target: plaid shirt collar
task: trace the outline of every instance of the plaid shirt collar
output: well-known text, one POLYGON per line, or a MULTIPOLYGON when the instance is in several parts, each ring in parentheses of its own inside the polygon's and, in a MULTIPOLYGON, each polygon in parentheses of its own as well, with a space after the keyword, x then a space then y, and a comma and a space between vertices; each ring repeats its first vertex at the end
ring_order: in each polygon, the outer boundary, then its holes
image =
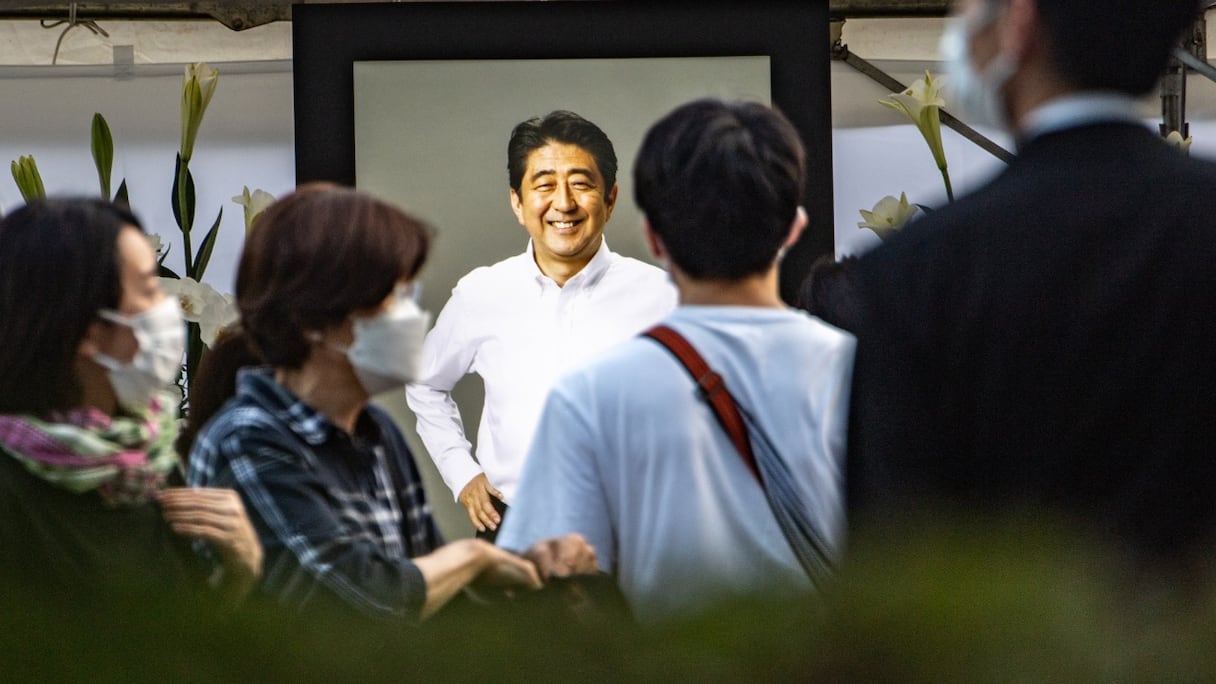
POLYGON ((306 443, 312 446, 317 446, 325 443, 337 432, 343 432, 324 415, 298 398, 274 380, 272 367, 254 367, 241 369, 238 373, 238 397, 249 400, 271 413, 288 425, 290 429, 306 443))

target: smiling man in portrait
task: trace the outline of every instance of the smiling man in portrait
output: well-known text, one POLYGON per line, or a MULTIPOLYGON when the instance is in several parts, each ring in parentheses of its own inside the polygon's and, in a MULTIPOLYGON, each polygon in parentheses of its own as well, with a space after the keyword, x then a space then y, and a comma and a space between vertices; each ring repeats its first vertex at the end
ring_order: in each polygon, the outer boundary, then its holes
POLYGON ((525 252, 489 266, 475 269, 458 282, 425 343, 420 379, 407 390, 408 403, 417 416, 418 432, 444 480, 466 510, 479 535, 492 539, 512 495, 546 396, 559 376, 662 319, 676 304, 676 293, 664 270, 612 252, 602 236, 617 201, 617 158, 610 140, 599 127, 575 113, 561 110, 523 121, 513 129, 508 144, 509 197, 512 210, 530 238, 525 252), (475 459, 451 390, 463 376, 477 373, 486 387, 475 459))

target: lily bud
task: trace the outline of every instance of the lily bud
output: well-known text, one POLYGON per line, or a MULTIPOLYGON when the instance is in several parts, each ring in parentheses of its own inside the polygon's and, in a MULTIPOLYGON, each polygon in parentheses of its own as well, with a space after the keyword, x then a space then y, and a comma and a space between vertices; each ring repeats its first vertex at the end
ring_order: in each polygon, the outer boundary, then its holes
POLYGON ((23 198, 27 203, 33 200, 45 198, 46 192, 34 158, 30 156, 22 156, 17 160, 12 161, 10 166, 13 177, 23 198))
POLYGON ((218 81, 218 71, 210 67, 205 62, 186 65, 184 75, 181 108, 181 133, 180 154, 184 163, 191 159, 194 145, 204 113, 214 94, 218 81))

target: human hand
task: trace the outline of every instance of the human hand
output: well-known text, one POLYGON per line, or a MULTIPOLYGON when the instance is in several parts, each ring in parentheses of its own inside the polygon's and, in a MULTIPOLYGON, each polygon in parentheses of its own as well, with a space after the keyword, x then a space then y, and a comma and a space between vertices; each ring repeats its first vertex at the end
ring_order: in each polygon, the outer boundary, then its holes
POLYGON ((250 589, 262 574, 263 550, 238 494, 232 489, 179 487, 163 489, 158 495, 164 518, 174 532, 182 536, 199 538, 209 543, 219 556, 224 572, 224 581, 234 587, 242 594, 250 589))
POLYGON ((536 543, 524 553, 524 557, 534 563, 542 579, 547 581, 551 578, 564 577, 580 574, 591 574, 597 572, 597 558, 595 549, 580 534, 572 533, 559 537, 546 539, 536 543))
POLYGON ((485 555, 484 568, 477 578, 476 583, 505 589, 520 588, 536 590, 542 587, 542 582, 535 565, 530 560, 481 540, 469 540, 480 546, 485 555))
POLYGON ((504 501, 502 493, 491 485, 484 473, 480 473, 467 483, 459 494, 458 499, 465 508, 472 524, 480 533, 488 530, 496 530, 501 521, 501 517, 495 509, 490 497, 504 501))

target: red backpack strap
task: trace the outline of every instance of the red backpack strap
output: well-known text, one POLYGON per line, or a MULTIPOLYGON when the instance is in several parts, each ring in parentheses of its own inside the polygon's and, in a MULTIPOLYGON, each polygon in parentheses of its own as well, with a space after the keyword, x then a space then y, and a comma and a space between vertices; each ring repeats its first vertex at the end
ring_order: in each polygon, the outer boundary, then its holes
POLYGON ((736 405, 721 376, 710 368, 703 358, 681 334, 666 325, 658 325, 642 333, 663 345, 681 362, 692 377, 713 410, 718 420, 729 436, 746 465, 758 482, 763 486, 746 428, 736 405))

